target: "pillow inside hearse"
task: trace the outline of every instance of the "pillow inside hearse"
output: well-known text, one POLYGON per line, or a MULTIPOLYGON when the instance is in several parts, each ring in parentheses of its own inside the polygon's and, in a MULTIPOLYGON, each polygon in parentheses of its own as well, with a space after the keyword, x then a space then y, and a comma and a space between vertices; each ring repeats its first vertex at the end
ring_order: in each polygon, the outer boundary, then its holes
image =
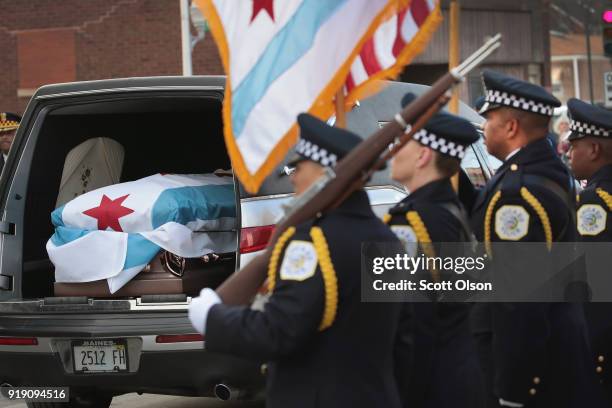
MULTIPOLYGON (((216 287, 235 270, 237 239, 236 224, 237 198, 230 164, 223 141, 220 120, 220 103, 212 104, 208 99, 199 112, 192 103, 186 112, 138 112, 138 105, 129 105, 135 112, 106 114, 90 113, 50 115, 45 122, 35 150, 45 151, 46 178, 56 178, 56 182, 43 187, 30 178, 28 197, 39 189, 37 208, 46 207, 46 239, 42 242, 40 230, 33 231, 32 219, 25 222, 29 237, 36 237, 51 262, 53 296, 134 297, 146 295, 182 294, 195 295, 204 287, 216 287), (173 121, 158 122, 160 117, 172 117, 173 121), (216 119, 206 123, 206 116, 216 119)), ((33 166, 32 173, 44 170, 39 166, 33 166)))

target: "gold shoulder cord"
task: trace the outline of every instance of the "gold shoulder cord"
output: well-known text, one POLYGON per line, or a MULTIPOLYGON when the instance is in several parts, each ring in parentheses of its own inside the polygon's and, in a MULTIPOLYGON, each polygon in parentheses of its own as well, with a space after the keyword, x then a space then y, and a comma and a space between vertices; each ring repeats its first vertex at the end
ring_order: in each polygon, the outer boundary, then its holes
POLYGON ((324 284, 325 296, 325 301, 324 310, 321 322, 319 326, 319 331, 322 331, 332 326, 337 313, 338 303, 338 285, 336 273, 333 266, 330 255, 329 248, 322 230, 320 227, 312 227, 310 233, 317 255, 319 264, 322 274, 324 284))
POLYGON ((493 213, 494 208, 497 203, 501 197, 501 192, 499 189, 493 196, 490 201, 485 213, 484 232, 484 239, 485 247, 487 255, 491 258, 492 257, 491 240, 491 221, 493 213))
POLYGON ((608 207, 611 212, 612 210, 612 195, 604 190, 600 188, 596 188, 596 192, 598 195, 605 203, 608 207))
POLYGON ((389 224, 389 223, 392 218, 391 214, 388 214, 388 213, 384 215, 382 220, 384 224, 389 224))
MULTIPOLYGON (((417 240, 425 255, 430 258, 435 258, 435 252, 431 240, 430 236, 424 223, 418 212, 414 211, 407 211, 406 217, 412 228, 416 236, 417 240)), ((440 281, 439 273, 434 266, 430 272, 435 283, 440 281)))
POLYGON ((295 227, 292 226, 287 229, 279 238, 275 245, 270 258, 268 269, 268 289, 269 293, 272 293, 275 287, 276 279, 276 275, 278 264, 279 259, 282 251, 287 241, 294 235, 295 231, 295 227))
POLYGON ((552 230, 550 221, 545 209, 537 198, 531 193, 530 193, 526 187, 522 187, 520 191, 522 198, 531 206, 538 216, 543 226, 547 247, 550 251, 552 247, 552 230))

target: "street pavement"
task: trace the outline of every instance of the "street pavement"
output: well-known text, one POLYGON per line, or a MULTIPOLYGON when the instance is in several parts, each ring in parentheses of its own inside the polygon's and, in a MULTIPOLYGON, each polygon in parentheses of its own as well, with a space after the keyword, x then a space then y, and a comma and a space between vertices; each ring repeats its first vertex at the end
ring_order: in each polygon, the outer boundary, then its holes
MULTIPOLYGON (((135 393, 131 393, 116 397, 112 400, 111 408, 208 408, 265 408, 264 402, 226 402, 217 400, 212 398, 192 397, 183 397, 162 395, 148 394, 139 395, 135 393)), ((0 398, 0 408, 26 408, 26 404, 22 402, 21 403, 5 400, 0 398)))

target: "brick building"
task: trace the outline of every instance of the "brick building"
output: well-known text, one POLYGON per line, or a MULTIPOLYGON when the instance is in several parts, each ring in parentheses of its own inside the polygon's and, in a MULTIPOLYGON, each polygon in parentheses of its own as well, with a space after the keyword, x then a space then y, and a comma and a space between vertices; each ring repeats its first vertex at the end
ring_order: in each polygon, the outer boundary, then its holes
MULTIPOLYGON (((180 0, 0 0, 0 48, 3 54, 0 60, 0 110, 23 112, 34 90, 43 84, 109 78, 160 75, 181 75, 180 0)), ((460 0, 461 10, 460 42, 462 59, 479 46, 486 37, 499 32, 504 35, 503 47, 486 62, 488 66, 549 87, 551 78, 550 49, 551 0, 460 0)), ((402 75, 402 80, 420 83, 431 83, 448 70, 448 17, 427 48, 402 75)), ((206 33, 204 40, 197 43, 193 52, 193 74, 223 74, 217 50, 210 33, 206 33)), ((470 103, 483 92, 478 69, 470 76, 462 87, 461 98, 470 103)), ((556 69, 562 64, 564 71, 563 82, 572 77, 566 66, 553 59, 556 69)), ((576 87, 564 82, 564 93, 569 96, 576 87)), ((442 0, 443 13, 447 16, 449 0, 442 0)), ((558 38, 552 38, 556 46, 558 38)))
MULTIPOLYGON (((42 84, 110 78, 161 75, 181 75, 180 5, 178 0, 32 0, 26 1, 0 0, 0 49, 2 53, 0 64, 0 110, 23 112, 34 90, 42 84)), ((204 40, 196 45, 193 52, 193 74, 222 74, 222 69, 216 48, 211 36, 207 34, 204 40)))
MULTIPOLYGON (((551 38, 552 62, 552 77, 554 94, 565 103, 570 98, 574 97, 588 101, 590 97, 586 40, 584 34, 563 34, 552 33, 551 38)), ((602 35, 591 35, 591 48, 593 91, 593 98, 595 103, 603 103, 604 97, 604 73, 612 70, 612 60, 608 57, 604 56, 602 35)))

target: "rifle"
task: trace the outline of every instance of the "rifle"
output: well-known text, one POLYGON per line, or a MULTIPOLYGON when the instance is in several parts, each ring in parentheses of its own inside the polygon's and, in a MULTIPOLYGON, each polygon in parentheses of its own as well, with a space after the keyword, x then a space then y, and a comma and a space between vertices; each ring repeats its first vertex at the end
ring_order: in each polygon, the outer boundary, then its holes
POLYGON ((442 108, 449 99, 448 93, 451 88, 462 81, 465 76, 500 46, 501 35, 497 34, 459 65, 440 78, 430 89, 395 115, 394 120, 363 141, 338 163, 334 170, 327 168, 325 174, 300 196, 294 198, 289 209, 277 225, 266 251, 254 258, 251 262, 229 277, 215 290, 224 303, 234 305, 247 304, 255 295, 267 277, 267 267, 276 240, 286 229, 318 216, 322 213, 336 207, 353 192, 362 187, 370 176, 410 140, 413 134, 422 128, 432 116, 442 108), (394 145, 392 149, 388 149, 390 145, 394 145))

